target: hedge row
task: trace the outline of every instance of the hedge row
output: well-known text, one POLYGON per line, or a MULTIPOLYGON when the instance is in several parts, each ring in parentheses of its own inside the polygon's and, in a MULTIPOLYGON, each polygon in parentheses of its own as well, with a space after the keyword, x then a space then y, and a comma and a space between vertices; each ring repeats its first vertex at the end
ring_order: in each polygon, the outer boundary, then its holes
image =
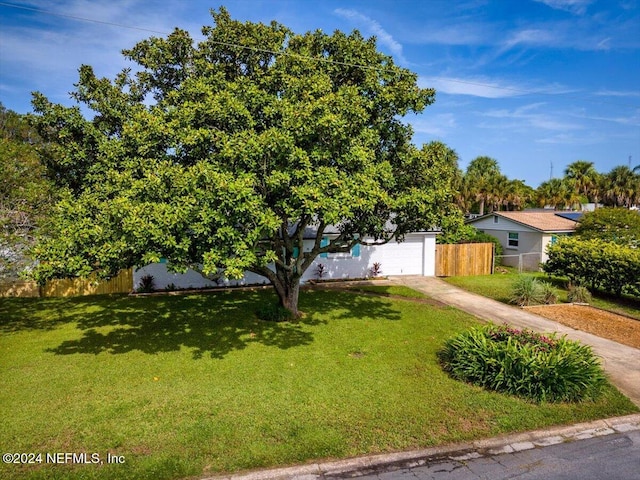
POLYGON ((640 249, 595 239, 589 240, 581 240, 574 238, 568 238, 548 247, 549 260, 543 265, 544 272, 558 276, 566 276, 574 283, 596 289, 610 292, 617 295, 624 293, 635 295, 640 295, 640 249))

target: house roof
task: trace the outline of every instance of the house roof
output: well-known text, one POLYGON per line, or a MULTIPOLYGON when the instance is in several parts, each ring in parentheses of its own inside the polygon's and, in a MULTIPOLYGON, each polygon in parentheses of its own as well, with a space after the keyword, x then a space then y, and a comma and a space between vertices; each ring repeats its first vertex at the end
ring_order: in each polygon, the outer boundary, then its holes
MULTIPOLYGON (((305 228, 303 235, 303 239, 316 239, 318 232, 318 225, 310 225, 305 228)), ((327 225, 322 233, 325 235, 339 235, 341 232, 338 226, 334 225, 327 225)), ((433 229, 431 230, 413 231, 407 233, 414 234, 427 234, 440 233, 441 229, 433 229)), ((296 229, 297 224, 289 225, 288 234, 293 235, 296 229)), ((391 222, 387 222, 385 228, 389 231, 393 231, 394 227, 391 222)))
POLYGON ((493 212, 487 215, 472 220, 468 223, 473 223, 478 220, 492 216, 502 217, 541 232, 555 233, 564 232, 574 232, 577 221, 570 219, 555 211, 502 211, 500 212, 493 212))
POLYGON ((576 221, 580 221, 584 214, 583 212, 565 212, 561 213, 557 213, 555 214, 561 217, 576 221))

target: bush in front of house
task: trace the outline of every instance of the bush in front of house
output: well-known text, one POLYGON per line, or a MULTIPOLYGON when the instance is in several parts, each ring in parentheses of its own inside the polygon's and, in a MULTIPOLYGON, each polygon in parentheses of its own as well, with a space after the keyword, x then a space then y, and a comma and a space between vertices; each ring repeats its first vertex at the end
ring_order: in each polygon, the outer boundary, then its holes
POLYGON ((497 326, 491 324, 466 331, 446 341, 443 349, 437 353, 443 369, 456 379, 492 390, 522 397, 538 402, 571 402, 596 399, 607 381, 599 361, 590 348, 577 342, 504 326, 497 326))
POLYGON ((141 277, 139 284, 136 290, 139 293, 149 293, 155 291, 155 279, 152 275, 148 274, 141 277))
POLYGON ((572 238, 566 238, 548 247, 548 259, 543 266, 545 272, 552 275, 567 277, 572 283, 585 286, 591 289, 606 291, 618 296, 624 293, 640 296, 640 249, 632 246, 618 244, 597 239, 583 240, 572 238))
POLYGON ((520 306, 526 306, 544 304, 553 304, 557 302, 558 298, 558 292, 549 282, 541 281, 534 277, 529 275, 521 275, 516 280, 513 285, 510 299, 510 303, 516 304, 520 306))

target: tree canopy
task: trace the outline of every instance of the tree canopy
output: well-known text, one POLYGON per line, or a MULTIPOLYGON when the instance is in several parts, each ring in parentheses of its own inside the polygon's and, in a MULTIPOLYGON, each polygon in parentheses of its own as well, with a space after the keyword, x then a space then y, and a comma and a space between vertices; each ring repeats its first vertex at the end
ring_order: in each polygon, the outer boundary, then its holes
POLYGON ((136 64, 135 73, 127 69, 112 80, 96 76, 92 67, 83 65, 73 97, 95 115, 85 120, 79 107, 68 108, 51 103, 43 94, 34 95, 35 124, 49 145, 42 158, 62 193, 48 232, 35 251, 41 263, 33 275, 41 282, 51 278, 92 274, 107 277, 121 269, 166 258, 177 272, 191 267, 211 276, 240 277, 246 269, 267 277, 275 287, 282 305, 297 314, 299 279, 318 254, 346 251, 367 239, 380 243, 402 239, 407 232, 425 230, 441 224, 442 217, 455 212, 451 150, 437 142, 419 149, 411 144, 412 129, 400 120, 407 112, 420 112, 435 100, 435 90, 418 88, 416 74, 394 64, 393 59, 377 51, 375 38, 364 39, 358 32, 325 34, 321 30, 297 35, 281 24, 244 23, 231 19, 226 10, 212 11, 213 25, 202 28, 205 39, 196 45, 186 31, 177 29, 166 38, 150 37, 122 53, 136 64), (340 231, 328 244, 321 239, 330 224, 340 231), (315 233, 313 247, 305 249, 302 240, 311 227, 315 233))
POLYGON ((35 241, 35 231, 46 214, 52 199, 52 188, 45 176, 45 171, 40 162, 37 155, 38 136, 30 126, 25 116, 7 109, 0 103, 0 278, 15 278, 32 263, 26 253, 35 241))
POLYGON ((592 212, 586 213, 579 223, 576 229, 576 233, 581 239, 588 240, 596 239, 633 247, 640 247, 640 212, 622 208, 599 208, 592 212))

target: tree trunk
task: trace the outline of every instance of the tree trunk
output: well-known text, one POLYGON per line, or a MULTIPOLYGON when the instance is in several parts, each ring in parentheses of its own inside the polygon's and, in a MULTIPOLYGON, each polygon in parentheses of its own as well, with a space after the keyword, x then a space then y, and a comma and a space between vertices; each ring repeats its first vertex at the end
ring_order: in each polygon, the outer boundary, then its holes
POLYGON ((268 277, 278 296, 280 306, 290 311, 294 318, 298 317, 299 313, 298 308, 298 304, 300 285, 300 280, 301 276, 288 272, 282 267, 276 266, 276 273, 265 267, 252 269, 252 271, 259 274, 268 277))
POLYGON ((298 307, 299 294, 300 286, 299 280, 293 280, 289 279, 286 285, 281 289, 276 288, 279 297, 280 305, 290 311, 295 318, 297 318, 299 314, 298 307))

